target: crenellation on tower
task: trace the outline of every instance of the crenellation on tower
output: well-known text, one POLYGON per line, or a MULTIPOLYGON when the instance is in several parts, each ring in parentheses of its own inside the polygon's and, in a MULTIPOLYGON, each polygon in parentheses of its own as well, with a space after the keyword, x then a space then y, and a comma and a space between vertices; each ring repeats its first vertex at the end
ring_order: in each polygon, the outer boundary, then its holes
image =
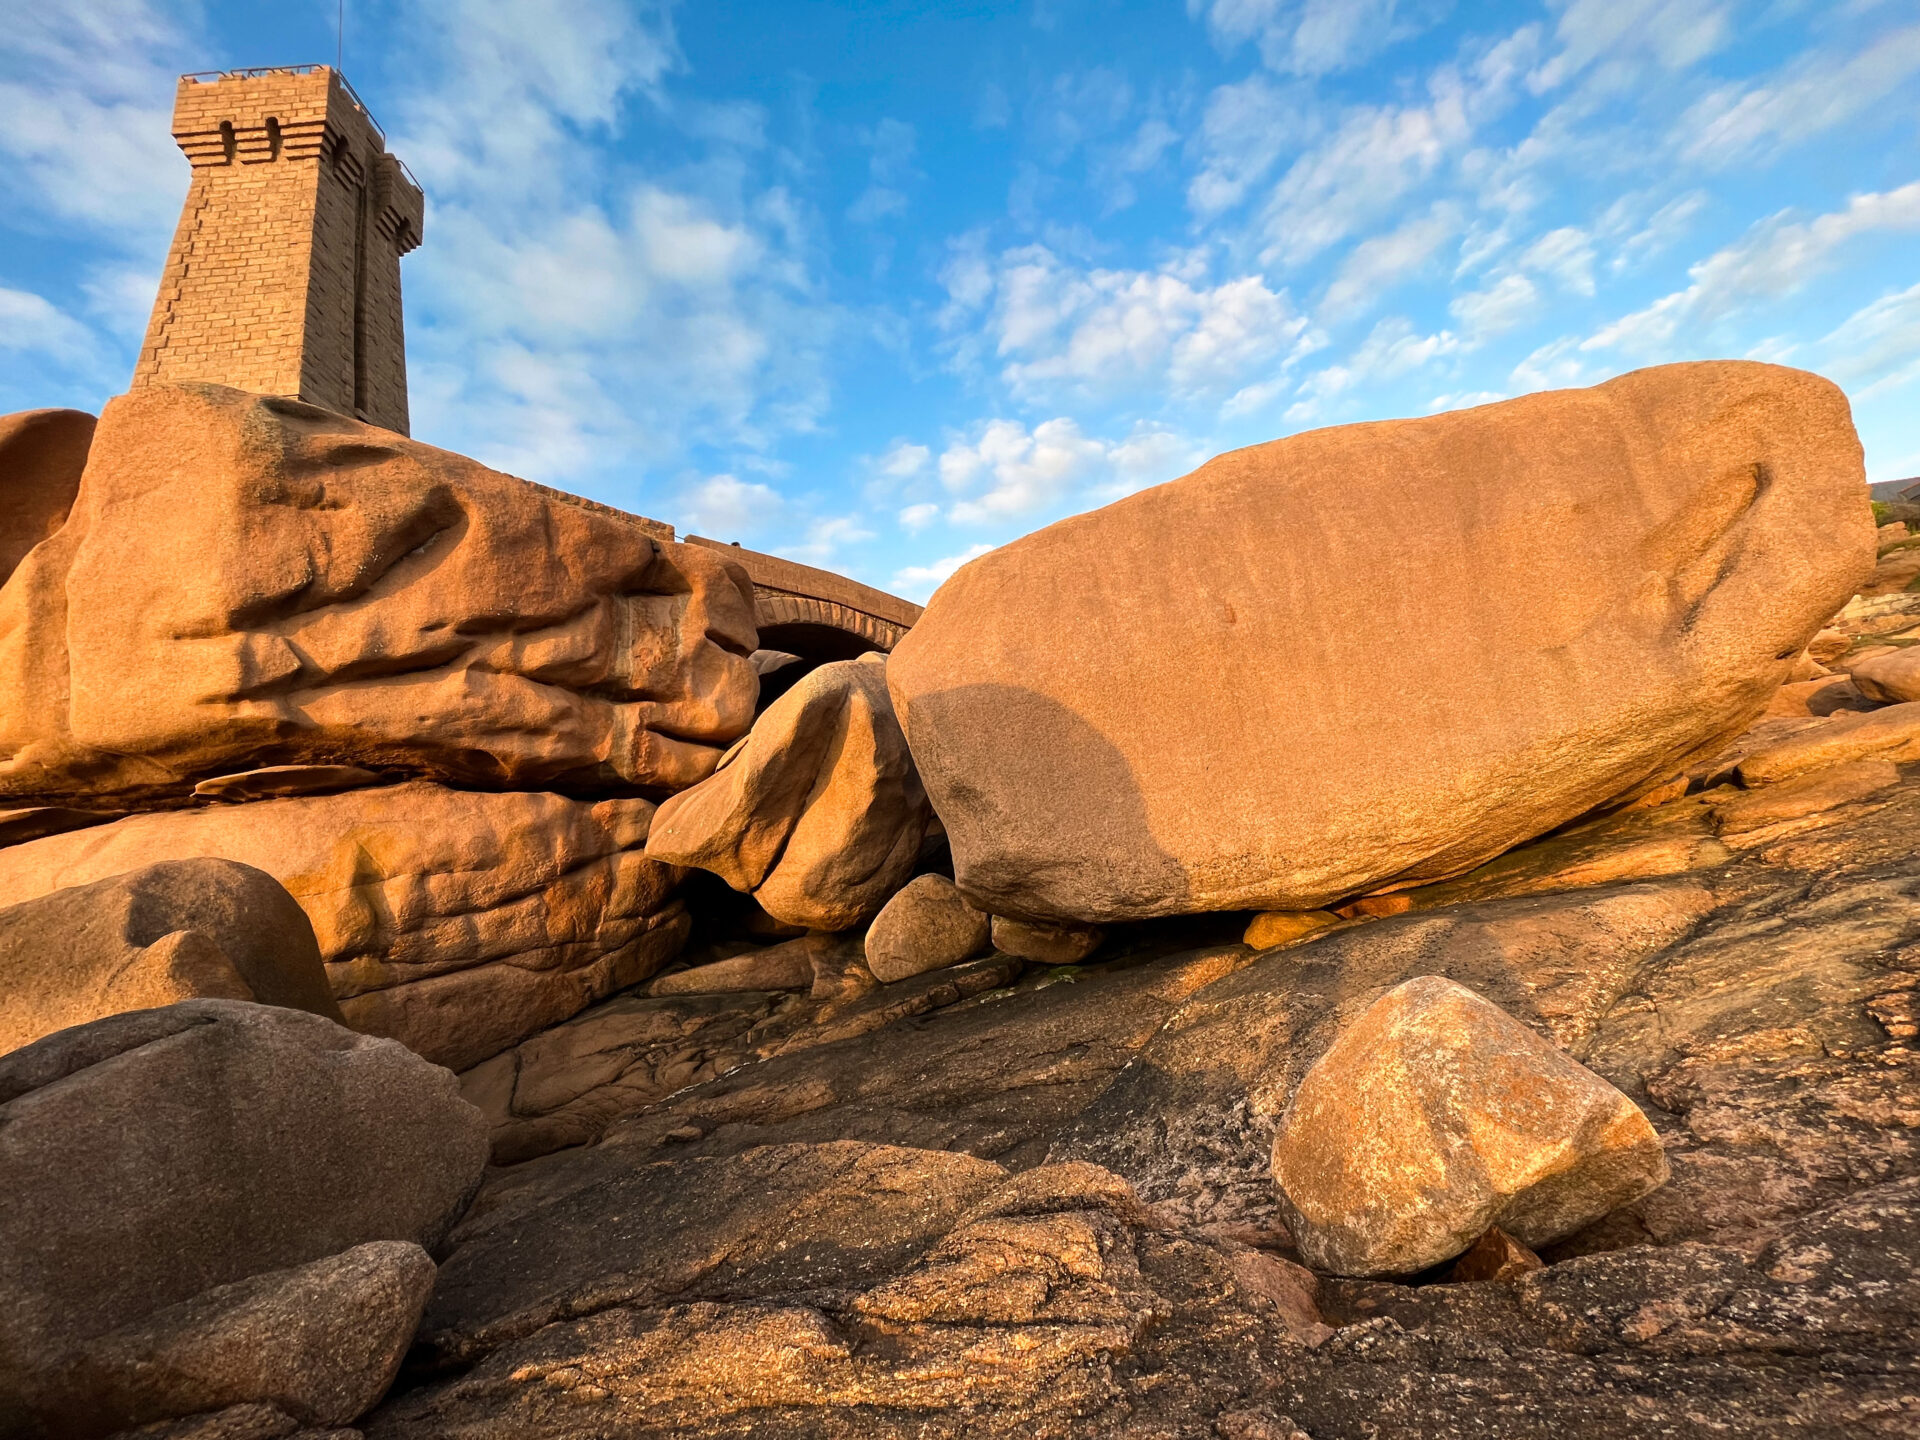
POLYGON ((398 159, 386 151, 384 134, 342 76, 328 66, 308 66, 181 77, 172 132, 192 168, 192 178, 133 383, 211 381, 261 393, 287 395, 406 434, 409 427, 399 260, 420 243, 424 221, 424 195, 398 159))

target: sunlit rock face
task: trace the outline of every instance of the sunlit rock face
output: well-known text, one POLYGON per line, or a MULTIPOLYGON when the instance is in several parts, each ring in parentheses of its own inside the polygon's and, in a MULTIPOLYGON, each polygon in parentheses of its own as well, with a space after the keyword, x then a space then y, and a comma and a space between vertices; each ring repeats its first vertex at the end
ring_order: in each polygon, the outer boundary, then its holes
POLYGON ((349 764, 485 788, 671 792, 701 780, 751 721, 758 684, 748 657, 757 643, 749 581, 718 552, 666 542, 652 523, 490 470, 474 461, 293 401, 206 385, 154 386, 119 397, 106 406, 65 521, 35 512, 36 539, 0 590, 0 797, 154 797, 186 792, 199 780, 275 764, 349 764))
POLYGON ((1447 415, 1318 431, 1220 456, 1187 477, 1047 528, 966 565, 937 594, 888 664, 889 683, 927 792, 951 839, 957 884, 982 909, 1028 918, 1103 922, 1207 910, 1311 908, 1345 896, 1457 874, 1599 806, 1646 791, 1736 735, 1766 704, 1806 644, 1871 571, 1874 550, 1860 446, 1840 389, 1808 373, 1741 361, 1642 370, 1587 390, 1552 392, 1447 415))

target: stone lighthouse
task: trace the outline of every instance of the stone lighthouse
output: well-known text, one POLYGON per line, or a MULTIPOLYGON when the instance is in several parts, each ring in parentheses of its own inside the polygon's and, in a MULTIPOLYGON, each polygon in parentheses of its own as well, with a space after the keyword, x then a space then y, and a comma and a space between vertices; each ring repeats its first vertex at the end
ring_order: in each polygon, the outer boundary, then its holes
POLYGON ((259 393, 286 395, 405 434, 409 427, 399 258, 421 242, 423 194, 401 163, 386 151, 384 134, 342 76, 327 66, 305 66, 184 76, 178 85, 172 133, 192 166, 191 183, 132 383, 208 381, 259 393))

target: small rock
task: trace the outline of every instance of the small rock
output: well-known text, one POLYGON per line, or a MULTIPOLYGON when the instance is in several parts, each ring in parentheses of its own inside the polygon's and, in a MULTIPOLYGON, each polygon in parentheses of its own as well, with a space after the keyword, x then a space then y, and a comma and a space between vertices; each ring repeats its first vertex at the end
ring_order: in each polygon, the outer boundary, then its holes
POLYGON ((1544 1263, 1537 1254, 1497 1227, 1492 1227, 1454 1261, 1445 1278, 1450 1284, 1513 1279, 1544 1268, 1544 1263))
POLYGON ((887 902, 868 930, 865 942, 866 964, 879 981, 893 982, 962 962, 987 948, 991 941, 990 917, 969 904, 950 880, 936 873, 914 878, 887 902))
POLYGON ((1826 628, 1819 631, 1806 648, 1806 654, 1819 664, 1830 667, 1839 659, 1847 654, 1852 645, 1852 637, 1842 630, 1834 628, 1826 628))
POLYGON ((312 926, 292 896, 270 874, 229 860, 207 858, 165 862, 0 909, 0 1053, 19 1048, 54 1032, 119 1013, 154 1008, 193 998, 248 1000, 306 1011, 340 1023, 344 1019, 331 993, 312 926))
POLYGON ((1423 975, 1393 988, 1360 1015, 1308 1071, 1278 1125, 1271 1158, 1283 1213, 1305 1259, 1318 1270, 1357 1276, 1413 1274, 1459 1254, 1494 1224, 1534 1247, 1572 1233, 1664 1183, 1668 1166, 1657 1134, 1630 1099, 1480 996, 1444 978, 1423 975))
POLYGON ((344 1426, 372 1407, 392 1384, 434 1286, 435 1266, 424 1250, 408 1241, 377 1241, 297 1267, 268 1272, 220 1286, 92 1341, 66 1374, 66 1393, 57 1412, 43 1401, 41 1414, 55 1414, 63 1435, 81 1437, 248 1404, 267 1404, 307 1426, 344 1426))
POLYGON ((817 937, 807 936, 662 976, 651 983, 647 992, 655 996, 810 989, 815 979, 814 956, 819 944, 817 937))
POLYGON ((1096 950, 1105 936, 1101 927, 1046 924, 1016 920, 1009 917, 994 915, 991 924, 991 938, 994 948, 1008 955, 1045 965, 1065 965, 1079 963, 1096 950))
POLYGON ((1736 772, 1740 785, 1750 788, 1779 783, 1796 775, 1871 757, 1898 763, 1920 758, 1920 703, 1909 702, 1859 715, 1840 716, 1823 725, 1753 753, 1740 762, 1736 772))
POLYGON ((1255 915, 1244 933, 1243 943, 1257 950, 1265 950, 1287 945, 1342 922, 1342 917, 1325 910, 1304 911, 1269 911, 1255 915))
POLYGON ((1754 791, 1740 791, 1714 803, 1714 828, 1723 835, 1732 835, 1826 811, 1900 784, 1899 768, 1887 760, 1861 760, 1827 769, 1812 771, 1754 791))
POLYGON ((1920 701, 1920 647, 1902 647, 1858 661, 1849 667, 1855 685, 1869 698, 1890 703, 1920 701))

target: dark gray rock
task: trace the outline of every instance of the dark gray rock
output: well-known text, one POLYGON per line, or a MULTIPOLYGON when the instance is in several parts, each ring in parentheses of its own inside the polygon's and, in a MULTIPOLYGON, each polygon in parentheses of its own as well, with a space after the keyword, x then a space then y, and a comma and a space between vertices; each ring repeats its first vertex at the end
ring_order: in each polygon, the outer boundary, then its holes
POLYGON ((453 1076, 394 1042, 355 1034, 316 1015, 234 1001, 204 1000, 112 1017, 59 1033, 0 1059, 0 1434, 31 1429, 43 1389, 89 1342, 221 1285, 330 1256, 376 1239, 406 1241, 431 1249, 443 1239, 478 1185, 488 1149, 484 1118, 458 1096, 453 1076))

